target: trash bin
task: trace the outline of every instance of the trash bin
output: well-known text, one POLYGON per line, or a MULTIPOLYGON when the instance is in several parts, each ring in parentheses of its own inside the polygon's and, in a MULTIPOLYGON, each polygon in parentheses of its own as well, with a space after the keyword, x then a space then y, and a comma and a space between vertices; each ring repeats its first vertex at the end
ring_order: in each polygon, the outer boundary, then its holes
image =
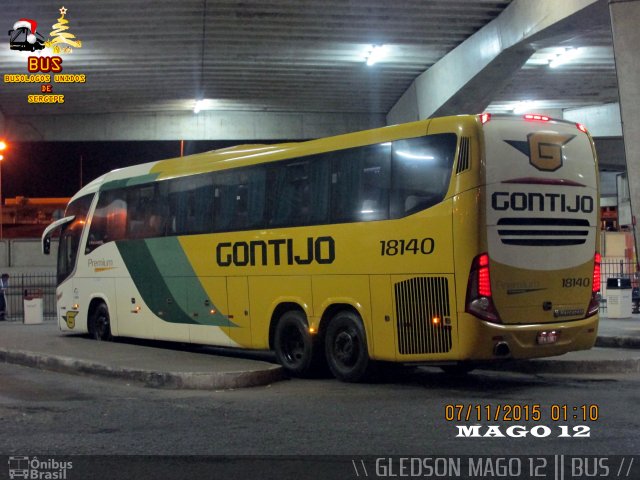
POLYGON ((43 295, 42 290, 36 289, 29 290, 25 290, 23 302, 24 310, 24 324, 39 324, 43 323, 43 295))
POLYGON ((631 281, 629 278, 617 277, 607 278, 607 293, 606 297, 607 301, 607 318, 630 318, 632 313, 632 290, 631 281))

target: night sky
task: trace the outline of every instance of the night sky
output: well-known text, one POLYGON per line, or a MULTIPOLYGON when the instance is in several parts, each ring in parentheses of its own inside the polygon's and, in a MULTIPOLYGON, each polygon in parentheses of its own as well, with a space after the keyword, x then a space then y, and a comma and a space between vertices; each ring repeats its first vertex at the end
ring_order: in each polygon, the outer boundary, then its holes
MULTIPOLYGON (((180 156, 180 140, 173 141, 124 141, 102 142, 15 142, 9 145, 2 163, 2 198, 10 198, 18 196, 33 197, 70 197, 81 187, 81 162, 82 164, 82 185, 85 185, 95 178, 113 169, 153 161, 176 157, 180 156)), ((184 154, 187 155, 245 143, 273 143, 272 142, 249 141, 185 141, 184 154)))

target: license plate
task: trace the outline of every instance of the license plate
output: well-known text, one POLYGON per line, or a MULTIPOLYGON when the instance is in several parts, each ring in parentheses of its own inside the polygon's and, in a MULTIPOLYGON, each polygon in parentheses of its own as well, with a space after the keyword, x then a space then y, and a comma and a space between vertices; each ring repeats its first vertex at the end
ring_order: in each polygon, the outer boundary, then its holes
POLYGON ((543 332, 538 332, 537 337, 537 344, 541 345, 552 344, 556 343, 558 340, 560 332, 554 331, 541 331, 543 332))

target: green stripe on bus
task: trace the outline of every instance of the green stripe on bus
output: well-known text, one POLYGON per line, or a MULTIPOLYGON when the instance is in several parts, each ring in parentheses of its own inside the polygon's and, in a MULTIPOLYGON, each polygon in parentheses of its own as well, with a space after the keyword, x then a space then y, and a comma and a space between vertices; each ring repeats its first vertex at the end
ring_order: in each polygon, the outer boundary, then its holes
POLYGON ((110 181, 105 183, 100 187, 100 191, 104 191, 117 189, 122 188, 154 182, 160 174, 157 173, 153 173, 129 178, 110 181))
POLYGON ((166 237, 146 240, 146 244, 162 278, 166 280, 170 291, 183 310, 196 319, 198 323, 208 325, 237 327, 228 318, 219 312, 215 299, 211 298, 202 286, 187 257, 177 237, 166 237))
POLYGON ((209 298, 192 269, 176 237, 157 239, 121 241, 115 243, 131 275, 133 281, 145 302, 153 312, 165 321, 172 323, 197 324, 216 326, 226 326, 237 327, 228 318, 219 312, 213 301, 209 298), (189 303, 189 297, 197 300, 189 303), (209 305, 205 305, 205 300, 209 300, 209 305), (212 309, 215 313, 211 314, 212 309))

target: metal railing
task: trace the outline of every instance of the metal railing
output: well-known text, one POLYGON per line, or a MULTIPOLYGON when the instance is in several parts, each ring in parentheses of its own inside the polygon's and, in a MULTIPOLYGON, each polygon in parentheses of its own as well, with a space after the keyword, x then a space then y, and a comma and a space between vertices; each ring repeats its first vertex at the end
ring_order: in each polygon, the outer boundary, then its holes
POLYGON ((24 314, 24 300, 25 296, 41 295, 43 299, 43 313, 44 317, 54 318, 56 315, 56 273, 33 273, 17 274, 13 273, 9 279, 8 285, 5 289, 5 296, 7 304, 5 318, 9 320, 22 321, 24 314))

